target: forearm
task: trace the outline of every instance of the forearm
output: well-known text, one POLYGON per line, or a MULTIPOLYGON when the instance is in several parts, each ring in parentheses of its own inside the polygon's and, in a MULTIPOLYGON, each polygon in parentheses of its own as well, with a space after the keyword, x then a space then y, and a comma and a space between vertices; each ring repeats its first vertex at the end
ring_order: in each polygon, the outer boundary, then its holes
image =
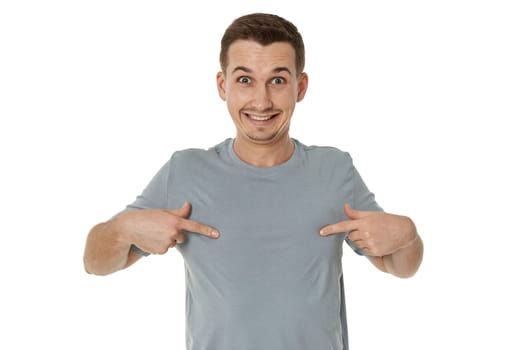
POLYGON ((423 243, 417 232, 414 239, 410 243, 391 254, 382 257, 382 262, 384 267, 384 271, 401 278, 407 278, 413 276, 417 271, 422 261, 423 255, 423 243))
POLYGON ((99 224, 90 231, 87 238, 84 255, 84 265, 87 272, 91 274, 102 275, 107 275, 127 267, 130 253, 130 243, 125 240, 119 233, 115 231, 112 220, 108 222, 99 224))

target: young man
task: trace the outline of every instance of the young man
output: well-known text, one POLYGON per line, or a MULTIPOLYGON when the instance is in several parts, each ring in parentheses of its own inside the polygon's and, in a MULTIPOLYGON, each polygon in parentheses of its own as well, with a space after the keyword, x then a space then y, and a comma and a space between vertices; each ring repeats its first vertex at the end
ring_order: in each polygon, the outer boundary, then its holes
POLYGON ((304 98, 308 85, 308 77, 304 71, 304 48, 301 36, 293 24, 275 15, 257 13, 237 18, 226 31, 221 42, 221 71, 217 75, 217 91, 226 104, 237 131, 235 139, 229 139, 207 150, 184 150, 175 152, 133 204, 109 221, 95 226, 88 235, 84 259, 87 272, 104 275, 126 268, 148 254, 163 254, 175 246, 184 258, 186 267, 186 343, 189 350, 273 349, 330 350, 347 349, 346 315, 341 260, 344 240, 358 253, 366 255, 379 270, 401 277, 409 277, 417 271, 423 256, 423 244, 410 218, 383 212, 353 165, 350 155, 332 147, 306 146, 289 136, 289 128, 295 105, 304 98))

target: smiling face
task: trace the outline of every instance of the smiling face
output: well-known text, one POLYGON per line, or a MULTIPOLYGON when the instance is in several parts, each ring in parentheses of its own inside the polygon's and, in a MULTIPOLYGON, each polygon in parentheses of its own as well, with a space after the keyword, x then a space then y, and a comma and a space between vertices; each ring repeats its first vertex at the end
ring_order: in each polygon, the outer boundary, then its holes
POLYGON ((290 122, 296 103, 302 100, 307 90, 308 81, 306 73, 296 73, 294 48, 288 43, 278 42, 264 46, 254 41, 248 40, 236 40, 230 47, 228 51, 228 64, 225 72, 217 73, 217 84, 220 97, 227 103, 227 107, 237 130, 236 144, 240 145, 276 145, 289 142, 289 133, 290 122))

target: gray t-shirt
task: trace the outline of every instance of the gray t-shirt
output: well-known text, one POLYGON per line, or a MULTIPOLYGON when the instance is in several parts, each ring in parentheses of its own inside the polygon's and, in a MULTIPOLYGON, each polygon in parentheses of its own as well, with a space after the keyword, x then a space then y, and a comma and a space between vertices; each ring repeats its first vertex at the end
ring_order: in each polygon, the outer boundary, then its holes
POLYGON ((318 233, 323 226, 348 219, 343 212, 343 203, 349 203, 354 209, 382 211, 355 168, 349 154, 332 147, 306 146, 294 139, 295 149, 291 160, 274 167, 254 167, 240 160, 233 150, 233 139, 228 139, 209 150, 191 149, 175 152, 170 160, 164 165, 144 191, 126 210, 153 208, 177 209, 187 200, 193 205, 190 218, 217 228, 221 234, 220 239, 212 239, 196 234, 187 234, 187 241, 177 247, 185 262, 186 286, 186 341, 188 350, 291 350, 348 350, 346 316, 342 268, 341 263, 344 234, 322 237, 318 233))

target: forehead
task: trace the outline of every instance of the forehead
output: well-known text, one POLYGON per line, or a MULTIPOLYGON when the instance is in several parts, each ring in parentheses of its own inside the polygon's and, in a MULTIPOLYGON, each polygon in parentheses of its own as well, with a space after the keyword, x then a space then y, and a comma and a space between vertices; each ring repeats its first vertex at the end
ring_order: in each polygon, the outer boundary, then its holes
POLYGON ((230 47, 228 51, 228 62, 227 71, 230 73, 235 69, 239 67, 245 67, 251 70, 260 72, 271 71, 278 67, 286 67, 293 74, 295 74, 295 52, 291 44, 284 42, 277 42, 267 45, 262 45, 254 41, 248 40, 236 40, 230 47))

